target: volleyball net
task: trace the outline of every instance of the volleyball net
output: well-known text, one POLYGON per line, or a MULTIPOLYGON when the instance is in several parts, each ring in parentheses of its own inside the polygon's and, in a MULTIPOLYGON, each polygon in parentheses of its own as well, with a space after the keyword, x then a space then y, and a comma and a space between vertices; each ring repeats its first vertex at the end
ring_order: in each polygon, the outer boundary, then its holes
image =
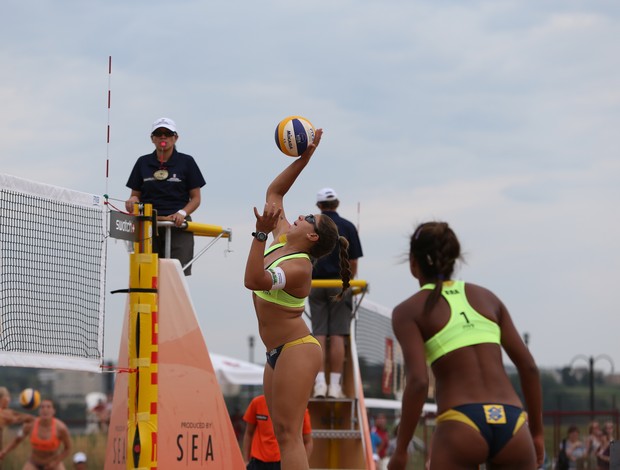
POLYGON ((393 331, 391 321, 391 310, 365 298, 361 300, 357 312, 355 324, 355 338, 358 358, 363 385, 365 398, 401 400, 405 383, 404 362, 402 352, 393 331))
POLYGON ((0 174, 0 365, 10 366, 100 371, 103 355, 103 339, 107 218, 102 197, 6 175, 0 174))

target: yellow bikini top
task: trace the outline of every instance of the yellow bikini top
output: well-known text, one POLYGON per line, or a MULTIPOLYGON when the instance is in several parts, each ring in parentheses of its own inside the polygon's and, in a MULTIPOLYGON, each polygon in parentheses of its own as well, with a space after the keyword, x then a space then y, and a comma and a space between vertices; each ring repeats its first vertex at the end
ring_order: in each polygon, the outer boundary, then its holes
MULTIPOLYGON (((257 290, 253 291, 256 296, 266 301, 287 307, 291 307, 296 308, 305 306, 305 297, 302 298, 296 297, 288 293, 284 289, 266 290, 257 290)), ((299 252, 289 254, 276 259, 266 269, 277 267, 280 263, 289 259, 302 258, 311 259, 307 253, 299 252)), ((270 246, 265 252, 265 257, 277 249, 281 248, 286 243, 280 243, 270 246)))
MULTIPOLYGON (((499 325, 480 314, 471 307, 465 295, 465 281, 447 281, 443 283, 441 294, 449 304, 451 312, 450 318, 447 324, 431 338, 425 342, 425 351, 427 360, 429 364, 450 352, 468 346, 484 343, 501 344, 501 331, 499 325)), ((436 285, 433 284, 425 284, 421 289, 433 290, 436 285)))

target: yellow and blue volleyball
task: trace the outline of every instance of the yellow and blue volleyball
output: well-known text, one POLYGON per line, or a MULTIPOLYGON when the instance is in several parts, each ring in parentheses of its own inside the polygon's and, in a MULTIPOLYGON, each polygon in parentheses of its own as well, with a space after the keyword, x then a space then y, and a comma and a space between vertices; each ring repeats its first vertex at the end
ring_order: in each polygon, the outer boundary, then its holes
POLYGON ((277 126, 275 132, 275 139, 278 149, 288 156, 296 157, 302 154, 314 140, 315 130, 312 124, 306 119, 300 116, 289 116, 282 120, 277 126))
POLYGON ((41 400, 40 392, 38 390, 31 388, 26 388, 20 393, 19 400, 22 407, 26 409, 33 410, 37 408, 40 404, 41 400))

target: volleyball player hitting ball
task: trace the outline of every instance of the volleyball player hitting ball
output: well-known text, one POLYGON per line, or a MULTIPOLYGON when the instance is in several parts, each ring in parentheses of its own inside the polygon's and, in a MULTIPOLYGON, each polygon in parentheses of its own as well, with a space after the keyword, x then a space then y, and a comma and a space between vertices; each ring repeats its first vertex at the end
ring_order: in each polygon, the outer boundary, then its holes
POLYGON ((476 469, 485 462, 489 469, 534 470, 542 464, 544 456, 541 389, 538 369, 528 349, 519 335, 505 306, 492 292, 480 286, 451 279, 455 263, 461 257, 459 240, 446 222, 428 222, 418 226, 411 238, 409 258, 411 273, 418 280, 421 290, 394 308, 392 319, 394 332, 401 346, 407 371, 407 379, 402 401, 402 413, 395 451, 388 466, 388 470, 404 470, 407 462, 407 447, 414 433, 428 391, 428 374, 426 360, 431 366, 436 382, 437 424, 433 437, 430 464, 430 470, 476 469), (502 359, 502 347, 517 368, 527 408, 527 414, 505 371, 502 359))
POLYGON ((322 130, 317 128, 312 144, 271 182, 266 192, 266 203, 261 215, 255 207, 256 228, 247 260, 244 279, 245 287, 254 291, 252 297, 258 320, 259 334, 268 351, 263 380, 264 392, 281 454, 281 468, 285 470, 299 470, 308 469, 308 461, 301 433, 303 418, 323 357, 319 342, 312 335, 302 316, 306 298, 311 290, 312 261, 330 253, 337 242, 341 242, 343 256, 341 260, 343 285, 341 296, 349 288, 350 271, 346 257, 346 239, 339 237, 337 227, 331 219, 320 214, 300 215, 291 224, 286 220, 283 204, 283 198, 310 160, 321 140, 322 130), (266 241, 270 232, 274 235, 272 244, 265 250, 266 241))

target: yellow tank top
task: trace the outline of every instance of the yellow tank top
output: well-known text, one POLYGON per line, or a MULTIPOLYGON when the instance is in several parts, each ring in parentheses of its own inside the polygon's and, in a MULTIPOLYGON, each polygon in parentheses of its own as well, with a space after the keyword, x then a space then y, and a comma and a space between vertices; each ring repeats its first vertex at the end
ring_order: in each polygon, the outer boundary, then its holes
MULTIPOLYGON (((283 289, 277 289, 275 290, 261 291, 257 290, 253 291, 256 296, 269 302, 288 307, 305 307, 305 297, 302 298, 296 297, 288 293, 283 289)), ((266 269, 277 267, 280 263, 289 259, 302 258, 311 259, 307 253, 300 252, 298 253, 294 253, 275 259, 266 269)), ((265 253, 265 256, 285 245, 283 243, 279 243, 268 248, 265 253)))
MULTIPOLYGON (((490 343, 501 344, 501 332, 498 324, 485 317, 473 309, 466 298, 464 281, 445 281, 443 285, 441 294, 450 305, 451 315, 447 324, 431 338, 425 342, 425 352, 428 363, 432 363, 439 358, 452 351, 468 346, 484 343, 490 343)), ((436 285, 433 284, 425 284, 421 289, 433 290, 436 285)))

